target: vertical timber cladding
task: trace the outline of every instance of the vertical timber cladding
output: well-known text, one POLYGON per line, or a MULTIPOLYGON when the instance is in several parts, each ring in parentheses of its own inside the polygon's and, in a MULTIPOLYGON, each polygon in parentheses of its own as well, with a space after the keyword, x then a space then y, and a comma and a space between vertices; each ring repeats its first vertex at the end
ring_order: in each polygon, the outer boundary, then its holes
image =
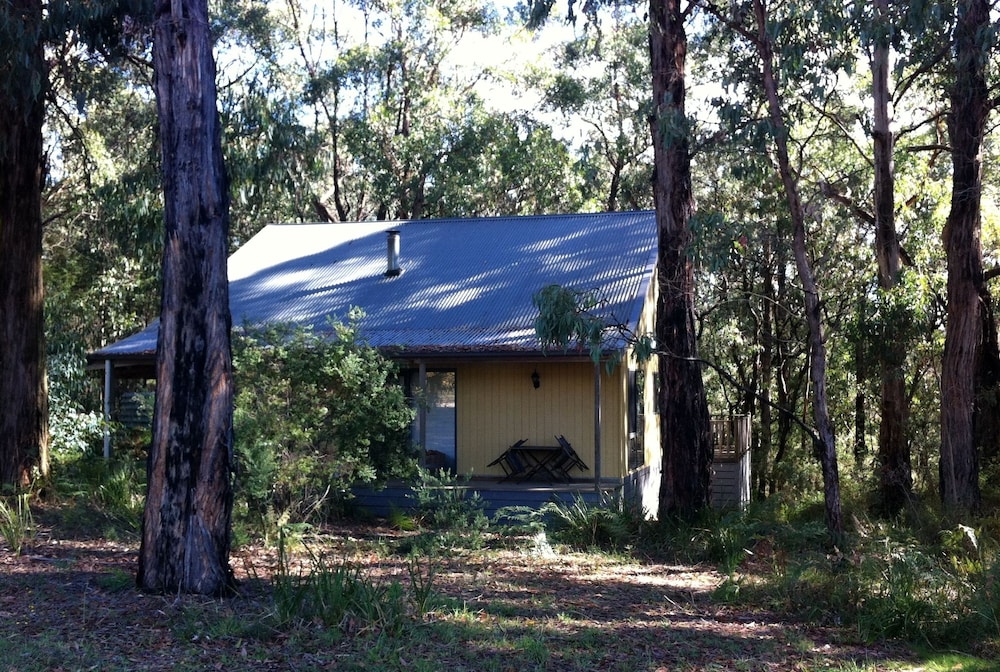
MULTIPOLYGON (((457 472, 476 476, 502 476, 501 469, 485 467, 509 445, 521 439, 537 445, 556 445, 555 435, 564 435, 591 469, 585 472, 574 472, 574 478, 593 479, 594 431, 594 367, 592 362, 560 362, 555 358, 536 362, 498 362, 461 364, 457 368, 457 472), (531 376, 537 370, 540 386, 535 390, 531 376)), ((609 374, 602 364, 602 477, 621 478, 624 474, 627 454, 626 399, 627 369, 621 364, 609 374)))

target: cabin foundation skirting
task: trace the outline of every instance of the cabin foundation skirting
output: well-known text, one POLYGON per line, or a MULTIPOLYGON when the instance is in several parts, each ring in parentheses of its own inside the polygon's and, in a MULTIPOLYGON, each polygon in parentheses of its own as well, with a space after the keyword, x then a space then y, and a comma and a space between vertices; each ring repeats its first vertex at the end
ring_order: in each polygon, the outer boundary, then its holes
MULTIPOLYGON (((538 509, 547 503, 555 501, 570 504, 578 500, 594 505, 600 504, 602 496, 613 495, 621 492, 623 483, 612 481, 604 482, 598 492, 592 481, 563 484, 503 484, 491 479, 472 479, 468 483, 445 487, 462 489, 469 493, 477 493, 484 503, 484 514, 494 520, 498 511, 506 507, 523 506, 538 509)), ((416 502, 413 487, 403 483, 394 483, 384 488, 354 487, 352 504, 360 511, 376 517, 388 517, 392 510, 407 512, 415 508, 416 502)))

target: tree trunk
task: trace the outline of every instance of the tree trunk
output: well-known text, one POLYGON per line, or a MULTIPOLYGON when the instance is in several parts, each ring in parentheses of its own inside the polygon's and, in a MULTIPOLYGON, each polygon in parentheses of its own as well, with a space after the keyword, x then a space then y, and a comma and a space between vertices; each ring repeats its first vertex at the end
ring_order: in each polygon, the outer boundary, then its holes
POLYGON ((165 205, 165 246, 163 264, 163 289, 157 358, 157 393, 148 468, 148 488, 139 557, 138 586, 148 592, 226 594, 234 585, 229 563, 231 506, 232 383, 227 268, 229 206, 220 140, 220 130, 206 0, 156 0, 154 62, 162 150, 165 205))
POLYGON ((40 32, 42 20, 42 2, 35 0, 15 0, 0 5, 0 44, 8 58, 0 59, 0 128, 0 484, 27 486, 36 465, 47 474, 48 424, 43 312, 41 193, 44 169, 43 153, 44 83, 47 77, 40 32))
POLYGON ((687 42, 680 0, 650 0, 650 42, 653 92, 656 108, 651 123, 654 152, 654 200, 659 232, 657 276, 658 286, 656 333, 659 352, 662 465, 659 505, 659 516, 688 516, 709 505, 712 450, 709 415, 700 365, 698 361, 694 313, 694 278, 692 261, 687 252, 691 239, 689 219, 694 207, 691 184, 689 142, 685 111, 685 65, 687 42))
POLYGON ((985 67, 987 57, 985 43, 990 21, 988 0, 961 0, 957 5, 955 36, 955 79, 951 93, 951 108, 947 122, 952 151, 953 175, 951 206, 943 234, 948 269, 946 334, 941 377, 941 452, 939 466, 941 497, 946 508, 975 512, 980 507, 979 463, 974 430, 975 384, 974 375, 979 341, 982 331, 980 312, 981 295, 985 295, 980 237, 980 206, 982 187, 981 153, 989 106, 985 67))
POLYGON ((826 385, 826 354, 819 293, 809 261, 806 242, 805 219, 796 180, 792 172, 787 143, 787 131, 773 68, 773 51, 769 36, 766 11, 761 0, 754 0, 754 9, 757 25, 756 47, 761 59, 764 92, 767 99, 770 120, 772 125, 779 172, 788 203, 793 229, 793 251, 797 270, 804 294, 806 319, 809 336, 810 377, 813 387, 813 408, 817 434, 813 438, 813 449, 821 465, 823 475, 825 508, 828 532, 835 541, 843 536, 838 467, 834 432, 829 413, 826 385))
POLYGON ((976 401, 974 420, 975 443, 982 452, 984 460, 995 460, 1000 453, 1000 342, 998 342, 998 329, 991 296, 987 293, 981 296, 980 304, 982 329, 981 340, 978 350, 975 397, 976 401))
MULTIPOLYGON (((889 0, 876 0, 877 20, 875 44, 872 58, 874 123, 873 131, 875 176, 874 180, 875 242, 879 287, 886 300, 891 301, 891 294, 900 282, 901 260, 894 216, 894 176, 893 161, 894 141, 889 114, 890 97, 888 81, 889 73, 889 0)), ((884 321, 882 327, 883 341, 878 349, 881 382, 878 469, 880 509, 890 516, 898 514, 909 500, 912 489, 911 465, 906 433, 908 414, 904 375, 907 345, 904 330, 884 321)))
POLYGON ((777 322, 774 318, 775 294, 774 275, 772 263, 776 257, 773 247, 774 237, 766 234, 763 238, 762 288, 760 341, 761 345, 760 365, 761 391, 758 404, 759 431, 755 435, 751 463, 751 477, 754 484, 754 497, 762 502, 768 495, 768 474, 770 469, 769 458, 773 442, 771 397, 772 377, 777 378, 774 367, 776 338, 775 331, 777 322))

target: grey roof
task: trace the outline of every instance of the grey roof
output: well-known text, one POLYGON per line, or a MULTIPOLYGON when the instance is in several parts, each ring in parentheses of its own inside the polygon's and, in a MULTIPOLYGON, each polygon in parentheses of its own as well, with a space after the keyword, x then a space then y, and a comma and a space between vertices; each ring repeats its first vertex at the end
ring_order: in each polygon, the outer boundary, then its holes
MULTIPOLYGON (((376 347, 396 347, 408 352, 536 352, 541 349, 533 327, 537 312, 531 298, 540 288, 553 283, 582 290, 594 290, 607 299, 606 318, 635 327, 654 272, 657 239, 654 213, 638 212, 382 222, 268 225, 229 258, 230 304, 234 324, 290 321, 323 329, 331 316, 343 320, 352 306, 361 308, 365 314, 359 325, 362 338, 376 347), (400 276, 386 277, 388 230, 400 230, 400 276)), ((155 323, 143 331, 93 353, 90 360, 147 355, 156 352, 155 323)))

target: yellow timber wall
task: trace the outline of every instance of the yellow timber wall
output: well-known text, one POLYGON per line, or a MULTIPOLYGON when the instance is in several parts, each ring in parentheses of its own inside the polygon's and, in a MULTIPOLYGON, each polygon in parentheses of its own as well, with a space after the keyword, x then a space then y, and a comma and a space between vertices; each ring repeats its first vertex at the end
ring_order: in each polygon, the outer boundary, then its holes
MULTIPOLYGON (((522 438, 532 445, 556 445, 555 435, 564 435, 591 470, 585 472, 574 471, 572 476, 585 479, 594 477, 594 382, 595 368, 592 362, 565 362, 554 358, 546 361, 518 363, 467 363, 456 366, 456 409, 457 471, 475 476, 501 476, 503 472, 497 467, 486 467, 509 446, 522 438), (540 387, 534 389, 531 376, 534 371, 538 372, 540 387)), ((624 362, 609 373, 601 363, 602 429, 602 478, 622 478, 627 467, 626 396, 627 371, 624 362)))

